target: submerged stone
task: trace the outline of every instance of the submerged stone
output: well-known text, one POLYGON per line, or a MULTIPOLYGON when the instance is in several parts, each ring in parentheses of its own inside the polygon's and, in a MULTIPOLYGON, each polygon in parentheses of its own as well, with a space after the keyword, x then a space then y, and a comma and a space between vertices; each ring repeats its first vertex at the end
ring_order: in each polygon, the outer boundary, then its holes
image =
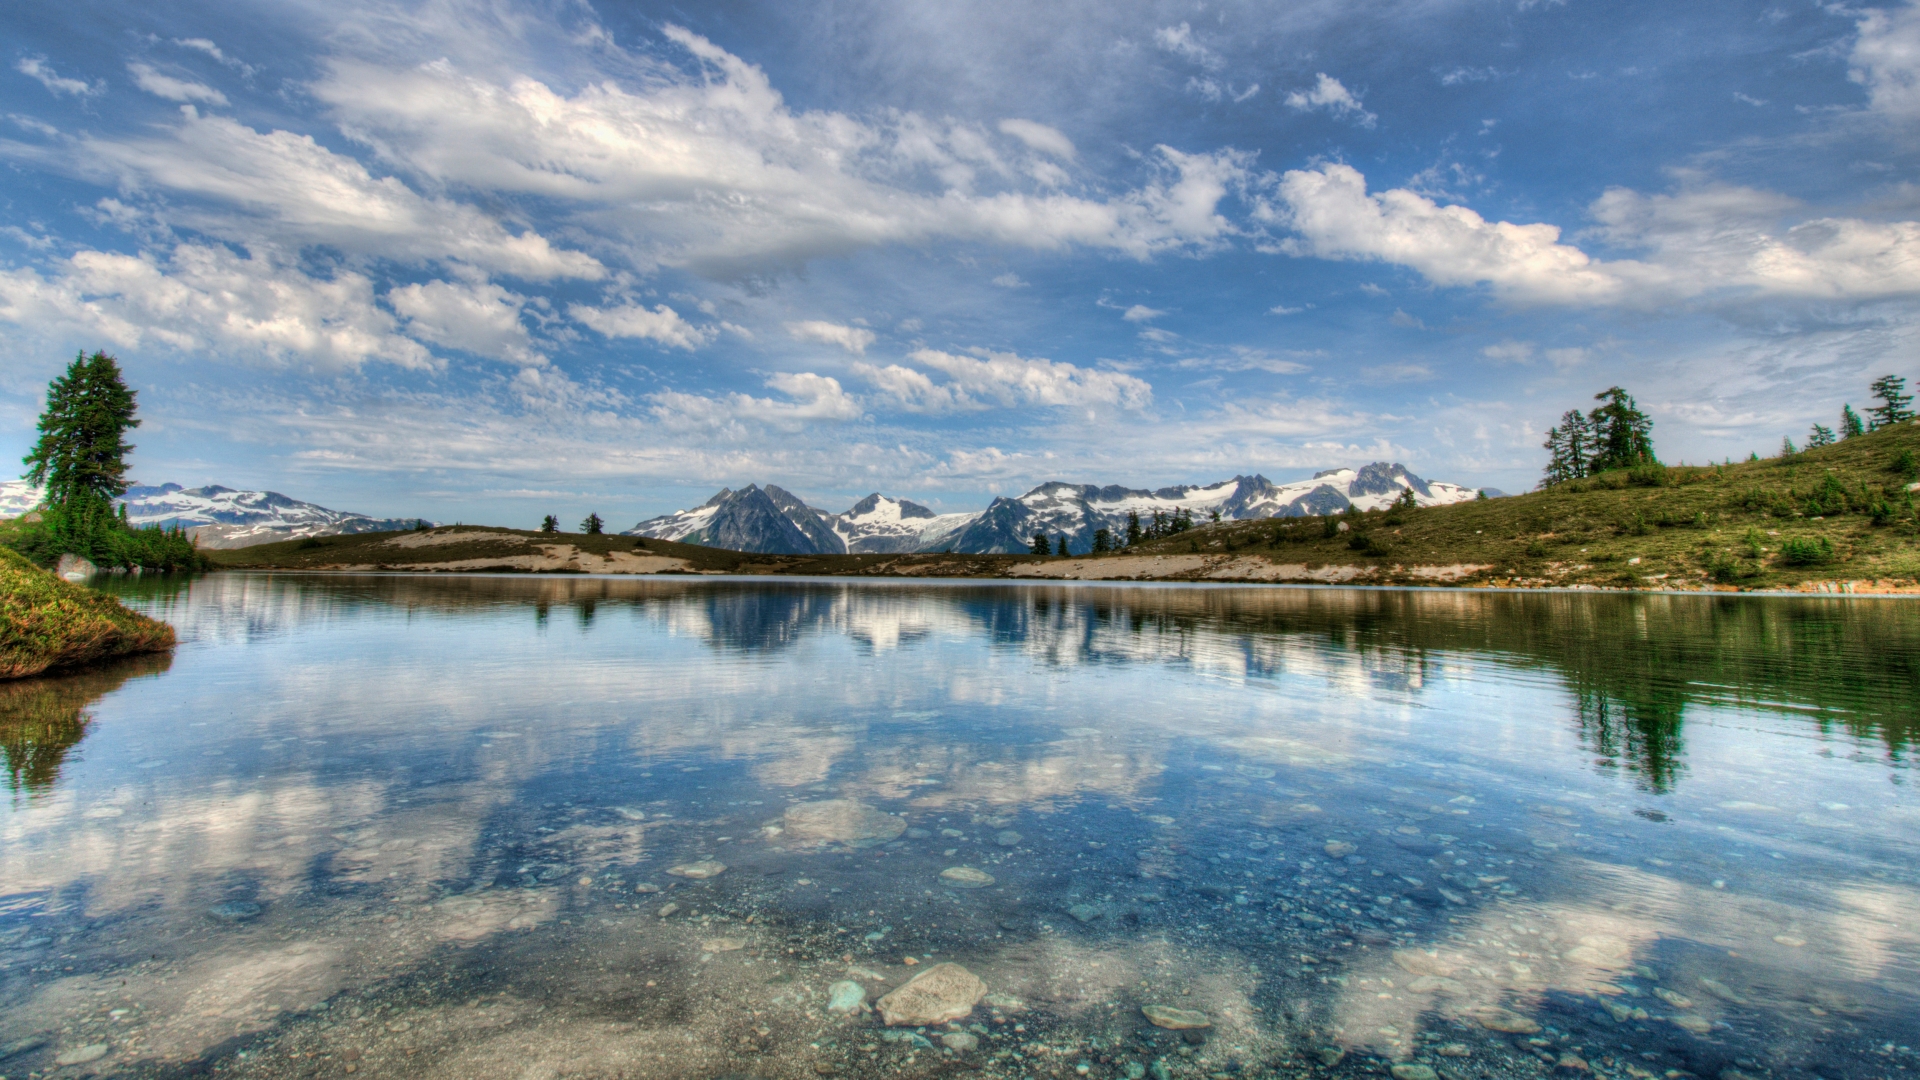
POLYGON ((1154 1026, 1171 1030, 1190 1030, 1206 1028, 1211 1026, 1209 1018, 1202 1012, 1163 1005, 1151 1004, 1142 1007, 1141 1012, 1154 1026))
POLYGON ((1412 975, 1442 977, 1451 976, 1456 970, 1455 965, 1445 959, 1412 949, 1394 950, 1391 958, 1394 964, 1412 975))
POLYGON ((1508 1034, 1536 1034, 1541 1030, 1540 1025, 1534 1021, 1520 1014, 1499 1007, 1488 1007, 1478 1011, 1474 1017, 1485 1029, 1508 1034))
POLYGON ((260 915, 264 910, 261 905, 247 901, 227 901, 208 908, 208 913, 216 919, 231 922, 240 922, 252 919, 260 915))
POLYGON ((918 1026, 943 1023, 966 1017, 986 994, 986 985, 962 965, 941 962, 876 1001, 884 1023, 890 1026, 918 1026))
POLYGON ((785 811, 783 822, 786 832, 796 841, 813 844, 840 843, 856 847, 868 847, 894 840, 907 830, 905 820, 853 800, 836 799, 796 804, 785 811))
POLYGON ((727 868, 725 864, 712 860, 701 860, 693 863, 678 865, 670 868, 665 872, 670 875, 697 880, 711 879, 725 872, 727 868))
POLYGON ((1019 832, 1011 830, 1002 830, 995 835, 995 842, 998 846, 1007 847, 1015 847, 1022 841, 1023 837, 1019 832))
POLYGON ((851 980, 843 980, 833 983, 829 988, 829 999, 826 1009, 831 1014, 842 1015, 866 1010, 866 991, 860 984, 851 980))
POLYGON ((1393 1065, 1390 1071, 1395 1080, 1438 1080, 1435 1070, 1425 1064, 1411 1063, 1393 1065))
POLYGON ((940 1041, 946 1048, 958 1052, 967 1052, 976 1049, 978 1045, 978 1037, 968 1032, 950 1032, 940 1035, 940 1041))
POLYGON ((107 1043, 93 1043, 65 1050, 55 1057, 55 1064, 62 1067, 89 1063, 106 1056, 109 1048, 107 1043))
POLYGON ((970 867, 958 866, 945 869, 938 875, 942 882, 953 887, 969 889, 984 888, 995 884, 995 878, 983 871, 970 867))
POLYGON ((703 952, 713 953, 743 950, 747 944, 744 939, 733 937, 717 937, 704 940, 701 946, 703 952))

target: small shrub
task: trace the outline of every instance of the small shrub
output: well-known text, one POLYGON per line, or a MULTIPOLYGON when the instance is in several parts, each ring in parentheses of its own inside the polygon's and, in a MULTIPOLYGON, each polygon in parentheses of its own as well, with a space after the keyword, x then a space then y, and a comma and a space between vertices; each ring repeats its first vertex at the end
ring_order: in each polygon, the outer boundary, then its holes
POLYGON ((1392 545, 1387 541, 1376 534, 1369 534, 1366 538, 1366 542, 1363 548, 1364 554, 1373 557, 1385 557, 1392 554, 1392 545))
POLYGON ((1601 474, 1596 480, 1602 487, 1612 490, 1623 490, 1629 485, 1628 471, 1617 470, 1601 474))
POLYGON ((1891 470, 1908 481, 1912 481, 1920 477, 1920 463, 1912 449, 1903 447, 1898 452, 1893 460, 1891 470))
POLYGON ((1322 534, 1324 538, 1332 538, 1337 536, 1343 523, 1332 516, 1325 516, 1323 519, 1322 534))
POLYGON ((1540 539, 1537 538, 1530 541, 1526 549, 1526 554, 1531 557, 1538 558, 1544 557, 1548 554, 1548 550, 1546 546, 1540 539))
POLYGON ((1627 482, 1633 486, 1656 487, 1672 486, 1673 480, 1671 470, 1665 465, 1656 462, 1627 470, 1627 482))
POLYGON ((1818 566, 1833 562, 1836 554, 1831 540, 1824 536, 1788 538, 1781 546, 1780 562, 1790 566, 1818 566))
POLYGON ((1761 533, 1753 527, 1748 527, 1742 541, 1749 556, 1757 560, 1763 558, 1765 554, 1764 540, 1761 533))
POLYGON ((1710 522, 1708 514, 1704 511, 1700 511, 1695 516, 1693 522, 1693 526, 1698 529, 1706 529, 1710 527, 1710 522))
POLYGON ((1351 550, 1360 551, 1366 550, 1371 542, 1371 535, 1354 531, 1349 537, 1347 545, 1351 550))

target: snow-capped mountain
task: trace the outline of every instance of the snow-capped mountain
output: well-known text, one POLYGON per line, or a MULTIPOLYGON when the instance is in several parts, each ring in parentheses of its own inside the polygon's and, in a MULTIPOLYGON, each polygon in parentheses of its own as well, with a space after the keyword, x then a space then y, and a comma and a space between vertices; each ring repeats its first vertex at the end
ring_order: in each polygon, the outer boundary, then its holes
MULTIPOLYGON (((170 482, 159 486, 132 486, 117 502, 126 506, 128 521, 135 526, 184 527, 204 548, 233 548, 310 536, 392 531, 414 527, 417 519, 379 519, 360 514, 333 510, 270 491, 244 491, 215 486, 186 489, 170 482)), ((0 483, 0 516, 16 516, 39 506, 42 492, 24 480, 0 483)))
POLYGON ((1338 513, 1351 505, 1363 510, 1384 509, 1410 490, 1421 507, 1476 499, 1479 490, 1420 478, 1398 463, 1375 462, 1360 468, 1327 470, 1308 480, 1276 485, 1261 475, 1241 476, 1217 484, 1149 490, 1047 482, 1017 498, 998 497, 982 512, 938 515, 923 505, 874 493, 839 515, 809 506, 789 492, 772 485, 723 490, 700 507, 639 522, 627 534, 764 553, 919 552, 950 550, 972 553, 1026 552, 1036 531, 1066 540, 1069 552, 1089 552, 1095 531, 1103 526, 1122 537, 1130 512, 1149 523, 1156 512, 1169 516, 1185 510, 1197 520, 1293 517, 1338 513))

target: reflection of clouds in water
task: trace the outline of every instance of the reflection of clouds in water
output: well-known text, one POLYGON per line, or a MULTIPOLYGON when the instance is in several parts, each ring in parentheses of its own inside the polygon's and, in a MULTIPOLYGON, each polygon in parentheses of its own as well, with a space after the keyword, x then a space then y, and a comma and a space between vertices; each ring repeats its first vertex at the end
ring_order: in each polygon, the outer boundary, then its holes
MULTIPOLYGON (((1411 1053, 1422 1025, 1494 1004, 1536 1014, 1567 997, 1707 1021, 1867 997, 1860 984, 1912 983, 1911 883, 1862 883, 1859 870, 1910 849, 1913 819, 1881 811, 1892 795, 1832 797, 1868 764, 1783 761, 1785 728, 1754 727, 1723 701, 1690 715, 1687 786, 1658 804, 1678 820, 1663 832, 1631 811, 1647 801, 1593 768, 1572 691, 1553 664, 1486 641, 1490 598, 1266 590, 1085 589, 552 579, 279 578, 220 574, 168 602, 195 644, 167 677, 106 698, 83 749, 45 796, 0 818, 0 877, 7 891, 172 951, 128 991, 176 1019, 148 1030, 149 1051, 190 1054, 352 985, 420 968, 445 949, 513 949, 531 974, 569 954, 520 931, 573 923, 569 947, 681 949, 678 925, 634 908, 573 922, 678 860, 715 855, 736 869, 673 894, 703 918, 756 888, 791 929, 847 921, 877 907, 935 902, 984 915, 988 935, 961 943, 993 986, 1034 997, 1074 1023, 1114 1022, 1143 993, 1209 1011, 1223 1045, 1282 1046, 1288 1000, 1323 1001, 1347 1044, 1411 1053), (844 853, 798 854, 760 831, 790 799, 855 798, 967 836, 859 856, 916 869, 867 888, 831 875, 844 853), (933 871, 948 862, 991 866, 999 889, 935 900, 933 871), (1343 960, 1345 983, 1288 979, 1302 950, 1343 960), (991 937, 999 909, 1063 928, 1018 942, 991 937), (257 924, 213 924, 206 907, 234 897, 267 905, 257 924), (1408 944, 1446 959, 1448 974, 1417 975, 1390 955, 1408 944), (595 608, 592 621, 530 619, 537 605, 595 608), (1685 1011, 1650 995, 1654 985, 1688 987, 1685 1011), (1793 861, 1752 866, 1773 834, 1793 861), (1336 946, 1355 926, 1378 927, 1379 942, 1336 946), (1006 822, 1024 835, 1017 848, 987 845, 1006 822), (1701 987, 1705 977, 1752 1004, 1741 1007, 1701 987), (1330 855, 1329 841, 1350 845, 1360 863, 1330 855), (1097 907, 1084 929, 1064 908, 1097 907), (1275 934, 1305 935, 1281 956, 1275 934), (1770 893, 1764 870, 1794 883, 1770 893)), ((732 953, 661 970, 740 971, 732 1002, 808 1012, 803 999, 732 953)), ((55 1024, 107 982, 81 973, 54 980, 7 1011, 55 1024)), ((661 1032, 609 1030, 605 1037, 668 1054, 661 1032)), ((564 1028, 513 1035, 560 1054, 564 1028)), ((728 1028, 704 1013, 685 1022, 704 1039, 728 1028)), ((736 921, 725 933, 764 942, 736 921)))

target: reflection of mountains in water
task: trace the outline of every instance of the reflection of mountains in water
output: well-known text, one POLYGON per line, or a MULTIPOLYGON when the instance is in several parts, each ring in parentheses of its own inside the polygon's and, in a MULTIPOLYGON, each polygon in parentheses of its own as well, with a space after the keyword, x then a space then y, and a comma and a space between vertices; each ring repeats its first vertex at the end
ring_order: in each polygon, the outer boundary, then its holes
POLYGON ((76 674, 0 682, 0 761, 4 761, 9 789, 16 795, 40 796, 51 790, 70 750, 84 738, 91 719, 86 709, 133 677, 166 672, 171 662, 170 652, 129 658, 76 674))
POLYGON ((1438 654, 1474 654, 1551 673, 1572 693, 1583 740, 1604 766, 1630 769, 1656 791, 1670 786, 1681 766, 1683 713, 1689 705, 1753 706, 1804 712, 1810 721, 1905 752, 1920 725, 1911 707, 1911 686, 1920 685, 1920 609, 1896 601, 1651 595, 1262 588, 1221 588, 579 578, 366 576, 303 579, 296 590, 226 587, 215 577, 193 587, 219 587, 232 602, 194 609, 251 632, 274 622, 274 612, 311 614, 328 606, 373 604, 426 612, 574 608, 584 624, 611 606, 635 606, 716 650, 753 653, 789 648, 811 636, 840 635, 879 652, 937 633, 978 637, 1026 651, 1043 663, 1181 663, 1236 677, 1265 678, 1351 663, 1376 686, 1418 692, 1438 654))

